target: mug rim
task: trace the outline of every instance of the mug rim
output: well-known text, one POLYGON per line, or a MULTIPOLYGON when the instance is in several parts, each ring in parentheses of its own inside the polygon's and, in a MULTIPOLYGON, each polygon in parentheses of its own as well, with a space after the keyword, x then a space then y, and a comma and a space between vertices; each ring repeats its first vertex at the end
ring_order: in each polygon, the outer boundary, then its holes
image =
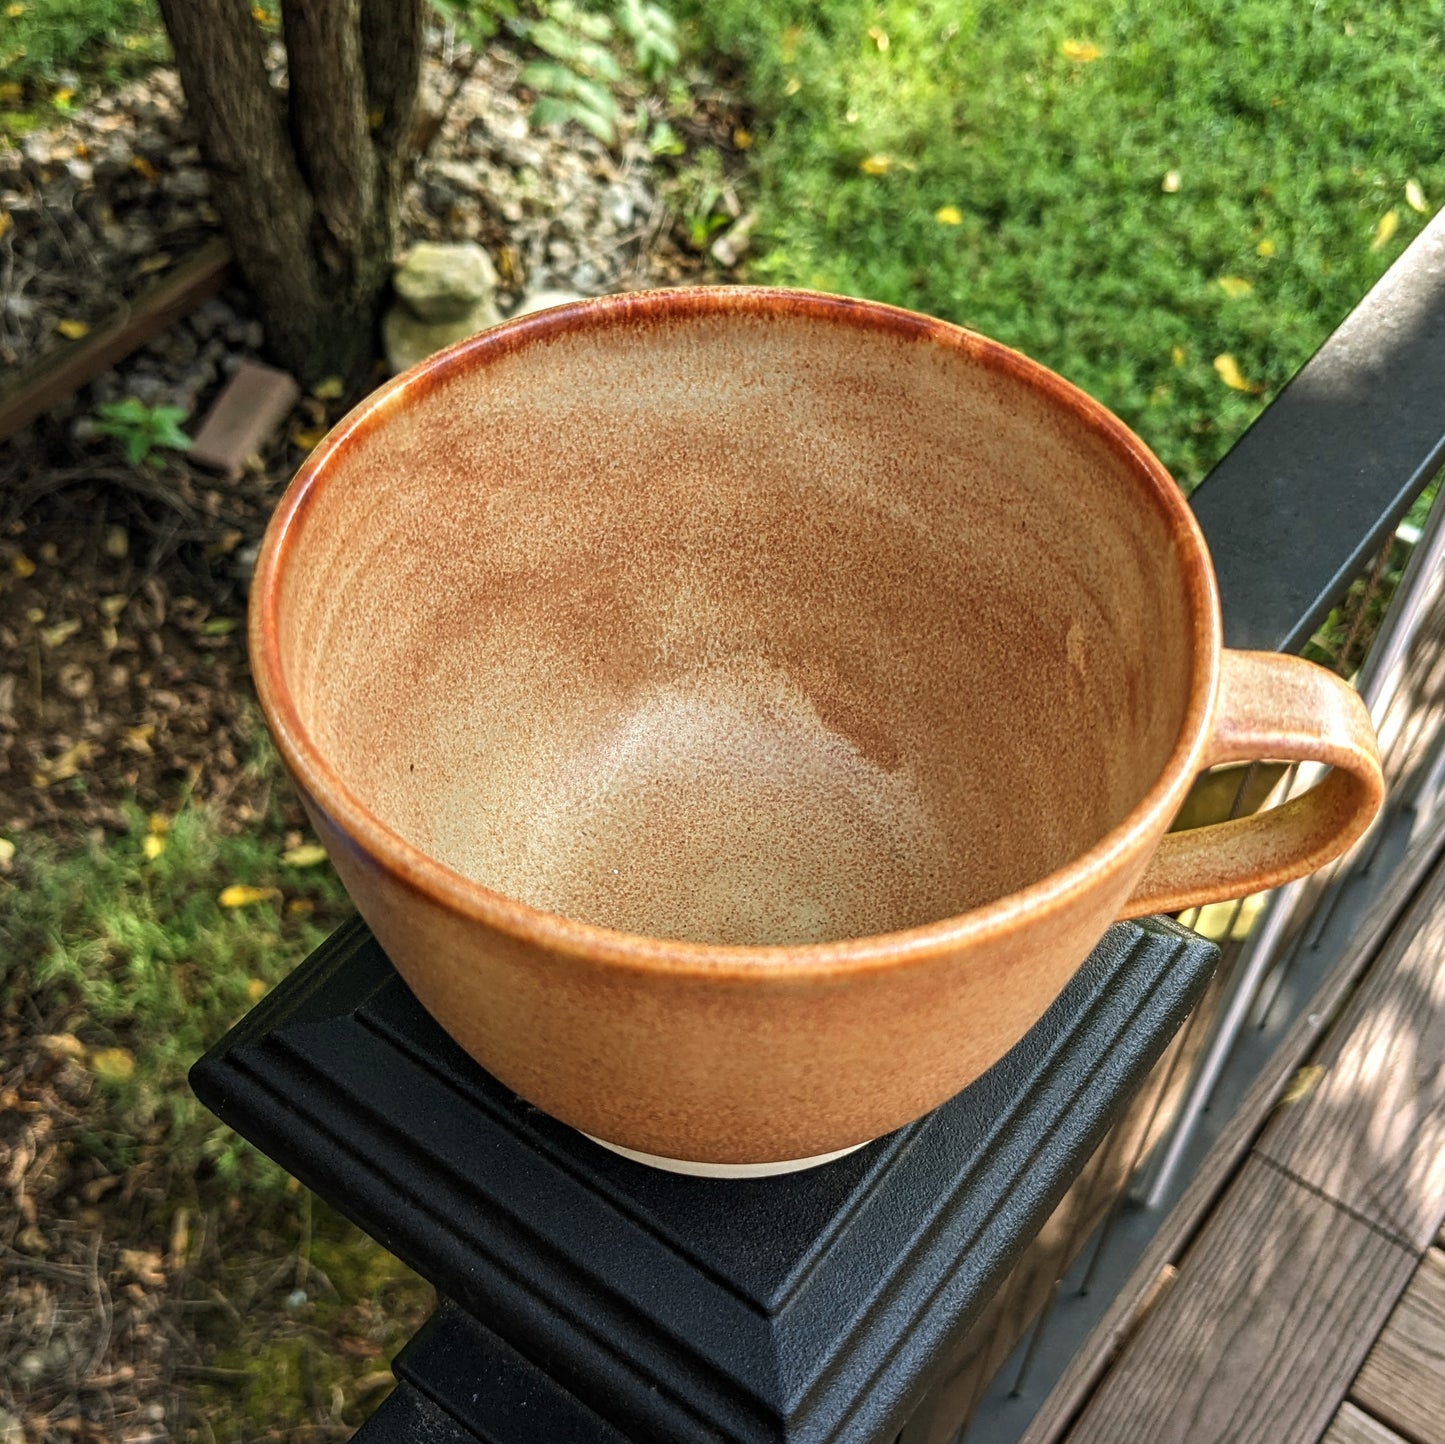
POLYGON ((969 329, 887 304, 796 288, 737 286, 664 289, 584 299, 503 322, 434 354, 377 388, 340 420, 298 469, 268 524, 252 579, 247 640, 258 699, 283 760, 308 800, 322 809, 339 833, 397 882, 430 902, 554 955, 643 972, 780 982, 874 971, 934 960, 1065 911, 1166 830, 1203 761, 1218 687, 1223 632, 1217 586, 1202 531, 1182 491, 1148 446, 1108 408, 1039 362, 969 329), (1085 851, 1026 886, 944 919, 891 932, 801 944, 740 945, 652 937, 588 923, 543 910, 475 881, 409 842, 361 803, 313 742, 284 680, 279 641, 279 594, 287 556, 301 534, 309 510, 350 448, 407 403, 436 389, 455 374, 484 367, 523 347, 568 335, 579 326, 616 327, 652 320, 673 322, 700 315, 783 315, 945 346, 1033 388, 1069 411, 1126 463, 1164 517, 1176 546, 1194 636, 1189 693, 1180 732, 1158 776, 1126 816, 1085 851))

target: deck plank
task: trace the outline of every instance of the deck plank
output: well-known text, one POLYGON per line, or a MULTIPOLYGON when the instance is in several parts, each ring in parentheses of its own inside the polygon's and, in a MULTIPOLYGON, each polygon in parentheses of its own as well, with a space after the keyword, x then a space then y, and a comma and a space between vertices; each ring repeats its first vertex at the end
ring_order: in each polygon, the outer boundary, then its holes
POLYGON ((1265 1444, 1319 1438, 1328 1427, 1369 1348, 1416 1268, 1417 1255, 1265 1162, 1252 1157, 1184 1260, 1178 1281, 1152 1311, 1067 1438, 1073 1444, 1265 1444))
POLYGON ((1435 1248, 1429 1251, 1369 1355, 1351 1391, 1351 1396, 1364 1408, 1419 1444, 1445 1444, 1445 1252, 1435 1248))
POLYGON ((1348 1401, 1342 1406, 1320 1444, 1409 1444, 1402 1437, 1348 1401))
POLYGON ((1445 864, 1439 864, 1394 933, 1362 988, 1314 1061, 1325 1069, 1318 1085, 1302 1101, 1281 1107, 1255 1147, 1257 1152, 1422 1254, 1445 1221, 1445 968, 1445 864))

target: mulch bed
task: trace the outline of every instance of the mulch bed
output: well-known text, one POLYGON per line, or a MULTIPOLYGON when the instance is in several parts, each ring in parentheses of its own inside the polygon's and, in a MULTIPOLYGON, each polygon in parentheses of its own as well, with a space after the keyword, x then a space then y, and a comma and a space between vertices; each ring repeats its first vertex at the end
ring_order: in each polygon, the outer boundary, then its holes
MULTIPOLYGON (((0 991, 0 1444, 347 1438, 392 1383, 386 1361, 429 1311, 432 1292, 299 1188, 262 1206, 230 1195, 217 1178, 176 1177, 159 1132, 115 1146, 97 1135, 92 1076, 77 1054, 64 1006, 11 989, 0 991)), ((185 404, 198 416, 238 362, 261 353, 263 339, 245 293, 233 288, 5 445, 0 465, 0 839, 40 832, 60 843, 127 830, 126 805, 169 814, 190 796, 215 805, 226 828, 248 829, 278 815, 264 771, 248 765, 263 742, 243 645, 246 589, 258 542, 282 489, 311 444, 356 398, 304 399, 238 481, 220 481, 172 454, 132 467, 93 428, 96 405, 126 395, 185 404)), ((668 199, 669 167, 632 142, 615 153, 580 135, 529 132, 514 84, 517 57, 490 51, 458 92, 408 195, 407 239, 480 239, 498 261, 503 309, 542 288, 605 291, 729 276, 713 259, 690 250, 668 199)), ((98 325, 117 299, 100 278, 141 284, 212 234, 213 222, 173 75, 161 72, 0 161, 0 199, 14 220, 0 240, 0 357, 21 363, 64 341, 58 322, 98 325)), ((684 132, 692 145, 731 153, 738 117, 720 91, 703 96, 684 132)), ((279 798, 282 828, 302 826, 298 804, 279 798)), ((453 87, 437 56, 429 73, 434 95, 453 87)))

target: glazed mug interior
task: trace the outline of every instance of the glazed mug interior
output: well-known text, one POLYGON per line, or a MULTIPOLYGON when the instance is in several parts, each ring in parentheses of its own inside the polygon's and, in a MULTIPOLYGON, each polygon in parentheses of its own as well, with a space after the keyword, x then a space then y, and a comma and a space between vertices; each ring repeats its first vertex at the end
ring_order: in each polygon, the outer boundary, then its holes
POLYGON ((529 318, 471 367, 463 351, 412 374, 329 450, 326 477, 287 524, 305 531, 277 585, 275 656, 296 724, 361 809, 408 845, 482 887, 543 912, 641 937, 740 946, 808 944, 919 929, 1019 891, 1093 849, 1156 786, 1207 683, 1188 568, 1169 478, 1120 424, 1038 367, 951 327, 945 345, 923 319, 817 296, 790 305, 645 309, 612 302, 529 318))

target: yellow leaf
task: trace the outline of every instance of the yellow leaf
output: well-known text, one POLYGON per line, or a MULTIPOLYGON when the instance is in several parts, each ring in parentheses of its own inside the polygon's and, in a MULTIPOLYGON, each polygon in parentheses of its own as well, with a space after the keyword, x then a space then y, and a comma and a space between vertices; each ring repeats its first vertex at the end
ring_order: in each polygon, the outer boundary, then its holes
POLYGON ((167 843, 164 837, 149 833, 143 840, 142 847, 143 853, 147 860, 154 861, 165 851, 167 843))
POLYGON ((750 132, 742 127, 735 127, 732 136, 732 141, 735 148, 739 150, 746 150, 750 148, 753 142, 753 138, 750 132))
POLYGON ((81 741, 68 748, 56 758, 41 761, 32 777, 32 784, 41 788, 76 777, 79 773, 80 766, 92 759, 93 747, 88 741, 81 741))
POLYGON ((1179 191, 1182 179, 1179 171, 1172 169, 1166 173, 1161 182, 1161 189, 1166 193, 1173 194, 1179 191))
POLYGON ((110 621, 115 621, 127 605, 128 597, 123 594, 110 594, 100 598, 99 607, 103 615, 110 621))
POLYGON ((878 26, 869 26, 866 33, 873 41, 880 52, 887 51, 890 43, 888 35, 878 26))
POLYGON ((11 567, 13 574, 22 580, 33 576, 37 568, 35 563, 22 553, 12 558, 11 567))
POLYGON ((90 1068, 98 1076, 112 1082, 124 1081, 133 1075, 135 1067, 134 1057, 124 1049, 116 1047, 92 1050, 89 1057, 90 1068))
POLYGON ((5 13, 8 18, 18 18, 24 14, 26 9, 25 5, 21 3, 12 3, 6 6, 5 13))
POLYGON ((1398 209, 1392 208, 1381 217, 1377 225, 1370 247, 1370 251, 1378 251, 1386 245, 1396 232, 1399 222, 1399 214, 1398 209))
POLYGON ((1234 357, 1227 352, 1216 357, 1213 362, 1214 368, 1224 383, 1232 389, 1252 394, 1258 394, 1264 389, 1261 385, 1249 382, 1243 375, 1234 357))
POLYGON ((1411 209, 1421 214, 1428 214, 1428 206, 1422 189, 1417 179, 1411 178, 1406 183, 1404 192, 1407 203, 1411 209))
POLYGON ((120 739, 120 745, 127 750, 143 756, 154 755, 150 743, 155 731, 155 725, 148 723, 123 729, 120 739))
POLYGON ((324 847, 317 843, 310 843, 291 848, 282 854, 282 862, 293 868, 309 868, 325 862, 328 856, 324 847))
POLYGON ((1280 1099, 1282 1106, 1301 1101, 1312 1093, 1325 1074, 1325 1067, 1316 1064, 1302 1066, 1290 1081, 1280 1099))
POLYGON ((157 174, 153 165, 143 155, 133 155, 130 161, 130 167, 147 182, 153 183, 157 179, 157 174))
POLYGON ((75 92, 73 88, 69 87, 59 87, 54 93, 52 97, 53 102, 59 106, 63 106, 73 99, 75 92))
POLYGON ((13 223, 10 214, 6 211, 0 209, 0 238, 7 232, 13 223))
POLYGON ((171 825, 171 819, 162 813, 157 812, 149 815, 148 820, 148 832, 155 836, 165 836, 169 833, 171 825))
POLYGON ((798 45, 804 36, 804 29, 800 26, 795 24, 787 26, 780 34, 780 51, 781 57, 785 63, 791 62, 795 55, 798 45))
POLYGON ((332 376, 322 380, 313 388, 311 393, 314 398, 325 401, 338 399, 342 396, 344 389, 343 379, 339 376, 332 376))
POLYGON ((326 427, 319 427, 308 429, 297 427, 292 430, 290 438, 295 445, 308 452, 314 449, 324 438, 327 433, 326 427))
POLYGON ((16 850, 14 842, 7 838, 0 837, 0 868, 8 868, 13 861, 16 850))
POLYGON ((136 274, 141 275, 151 274, 163 270, 171 264, 172 258, 168 252, 159 252, 142 260, 136 268, 136 274))
POLYGON ((232 884, 221 891, 218 895, 218 901, 221 906, 230 909, 243 907, 278 897, 280 892, 274 888, 263 888, 240 884, 232 884))
POLYGON ((89 333, 90 327, 86 322, 76 319, 62 319, 56 323, 55 329, 62 335, 68 339, 75 340, 81 339, 89 333))
POLYGON ((267 991, 267 985, 261 978, 252 978, 247 980, 246 993, 248 1000, 254 1003, 260 1000, 267 991))
POLYGON ((272 16, 264 7, 256 6, 251 9, 251 16, 254 21, 259 24, 271 24, 272 16))
POLYGON ((860 163, 858 168, 869 176, 879 177, 886 175, 892 163, 890 157, 882 154, 876 154, 865 157, 860 163))
POLYGON ((384 107, 371 107, 367 113, 368 130, 374 131, 380 128, 385 117, 384 107))
MULTIPOLYGON (((7 81, 0 84, 0 105, 17 104, 22 98, 23 92, 22 86, 17 82, 7 81)), ((16 54, 24 54, 23 50, 16 54)))
POLYGON ((1238 299, 1250 293, 1253 289, 1252 283, 1243 278, 1235 276, 1225 276, 1218 278, 1217 283, 1229 299, 1238 299))
POLYGON ((1271 258, 1276 252, 1276 244, 1271 238, 1264 238, 1256 246, 1256 254, 1263 258, 1271 258))
POLYGON ((935 220, 940 224, 952 226, 962 225, 963 216, 959 208, 951 205, 946 205, 938 209, 935 213, 935 220))
POLYGON ((286 908, 287 913, 294 916, 305 916, 311 914, 314 910, 314 903, 308 898, 295 898, 288 901, 286 908))
POLYGON ((1065 58, 1076 63, 1090 63, 1102 57, 1102 52, 1098 46, 1087 40, 1067 39, 1062 42, 1060 49, 1065 58))
POLYGON ((802 87, 802 81, 795 75, 789 77, 785 85, 785 94, 791 96, 797 94, 802 87))
POLYGON ((73 619, 60 622, 42 630, 40 634, 41 641, 47 649, 54 649, 67 641, 80 630, 81 624, 78 620, 73 619))
POLYGON ((1171 361, 1174 367, 1180 367, 1184 365, 1186 358, 1186 354, 1184 348, 1176 344, 1171 349, 1171 361))

